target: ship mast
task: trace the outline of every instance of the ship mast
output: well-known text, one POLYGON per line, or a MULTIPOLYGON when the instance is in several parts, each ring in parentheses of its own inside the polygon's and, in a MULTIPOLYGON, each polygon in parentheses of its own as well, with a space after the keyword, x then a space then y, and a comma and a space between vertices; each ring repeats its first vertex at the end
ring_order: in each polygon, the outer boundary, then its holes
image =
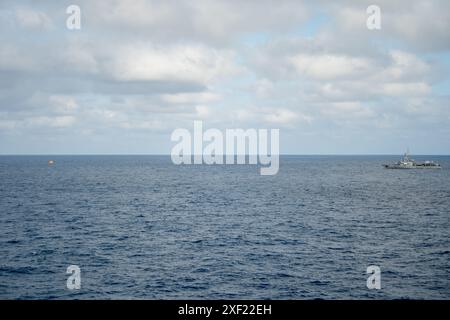
POLYGON ((407 150, 404 155, 404 159, 405 163, 407 161, 409 161, 409 147, 407 147, 407 150))

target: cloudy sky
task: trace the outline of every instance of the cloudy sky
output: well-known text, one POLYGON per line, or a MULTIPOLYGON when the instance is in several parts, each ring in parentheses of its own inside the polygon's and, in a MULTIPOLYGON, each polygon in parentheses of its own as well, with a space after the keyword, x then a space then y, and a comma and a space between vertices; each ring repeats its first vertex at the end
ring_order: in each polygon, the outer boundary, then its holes
POLYGON ((193 120, 203 120, 206 128, 280 128, 280 152, 292 154, 400 154, 408 147, 416 154, 450 154, 450 0, 411 1, 299 1, 232 0, 158 1, 128 0, 14 1, 0 0, 0 154, 168 154, 173 146, 169 136, 175 128, 192 128, 193 120), (81 30, 68 30, 66 9, 71 3, 81 7, 81 30), (371 3, 381 7, 381 30, 368 30, 366 9, 371 3))

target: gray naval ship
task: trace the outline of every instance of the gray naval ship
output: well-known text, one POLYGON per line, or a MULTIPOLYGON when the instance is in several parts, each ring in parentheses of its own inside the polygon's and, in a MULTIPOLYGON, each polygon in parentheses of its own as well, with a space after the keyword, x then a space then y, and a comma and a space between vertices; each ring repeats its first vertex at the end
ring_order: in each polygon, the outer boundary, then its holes
POLYGON ((384 164, 383 166, 388 169, 441 169, 441 165, 433 161, 417 162, 409 157, 409 152, 406 152, 401 160, 395 163, 391 164, 384 164))

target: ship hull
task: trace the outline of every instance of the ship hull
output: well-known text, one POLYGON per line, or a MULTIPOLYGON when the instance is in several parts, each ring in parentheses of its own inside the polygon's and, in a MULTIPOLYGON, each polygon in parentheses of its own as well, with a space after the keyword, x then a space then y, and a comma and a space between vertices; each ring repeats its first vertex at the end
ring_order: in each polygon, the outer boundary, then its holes
POLYGON ((441 169, 441 167, 439 166, 407 166, 389 165, 385 165, 383 166, 387 169, 441 169))
POLYGON ((388 169, 441 169, 441 165, 433 161, 417 162, 414 160, 409 158, 408 152, 406 152, 403 158, 399 161, 395 163, 388 164, 384 164, 383 166, 388 169))

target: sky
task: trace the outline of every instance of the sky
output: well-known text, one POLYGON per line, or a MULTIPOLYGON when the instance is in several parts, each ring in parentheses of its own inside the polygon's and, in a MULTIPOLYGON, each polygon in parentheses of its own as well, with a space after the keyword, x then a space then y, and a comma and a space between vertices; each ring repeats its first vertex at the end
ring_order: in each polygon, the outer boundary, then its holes
POLYGON ((235 128, 280 129, 280 150, 282 154, 402 154, 408 147, 412 154, 450 154, 450 0, 301 1, 233 0, 160 1, 126 0, 16 1, 0 0, 0 154, 169 154, 174 144, 169 137, 176 128, 193 129, 193 120, 202 120, 204 128, 231 129, 235 128), (381 9, 381 29, 369 30, 365 24, 369 16, 365 10, 374 3, 381 9), (67 6, 77 4, 81 11, 81 29, 67 29, 67 6))

